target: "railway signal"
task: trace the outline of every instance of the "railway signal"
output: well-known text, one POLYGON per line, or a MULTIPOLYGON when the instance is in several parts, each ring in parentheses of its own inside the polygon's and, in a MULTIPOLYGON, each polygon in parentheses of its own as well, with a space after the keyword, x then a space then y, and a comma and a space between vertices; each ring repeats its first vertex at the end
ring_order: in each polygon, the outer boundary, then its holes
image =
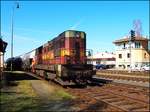
POLYGON ((131 40, 132 42, 135 38, 135 31, 133 30, 130 31, 131 35, 131 40))

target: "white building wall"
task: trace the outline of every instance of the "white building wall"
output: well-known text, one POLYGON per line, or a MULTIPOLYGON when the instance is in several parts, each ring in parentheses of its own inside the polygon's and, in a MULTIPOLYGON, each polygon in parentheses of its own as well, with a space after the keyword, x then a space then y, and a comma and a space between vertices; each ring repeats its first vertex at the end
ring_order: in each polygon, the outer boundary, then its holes
POLYGON ((0 66, 2 69, 3 65, 3 54, 4 53, 0 52, 0 66))
POLYGON ((130 52, 130 47, 129 43, 127 43, 125 49, 123 43, 120 45, 118 46, 117 44, 116 51, 116 68, 130 69, 129 68, 129 67, 131 63, 131 67, 139 66, 139 67, 143 65, 144 64, 150 63, 149 62, 150 58, 149 57, 149 53, 144 49, 142 45, 138 48, 135 48, 135 42, 132 42, 131 46, 131 50, 130 52), (131 58, 128 58, 127 56, 128 52, 130 54, 131 51, 131 58), (119 54, 122 54, 122 58, 119 58, 119 54))
POLYGON ((91 60, 86 62, 89 64, 97 65, 99 61, 99 64, 114 65, 115 65, 116 62, 112 60, 107 60, 110 59, 114 59, 115 58, 115 54, 114 53, 106 52, 100 52, 96 54, 92 56, 91 56, 87 58, 91 60))

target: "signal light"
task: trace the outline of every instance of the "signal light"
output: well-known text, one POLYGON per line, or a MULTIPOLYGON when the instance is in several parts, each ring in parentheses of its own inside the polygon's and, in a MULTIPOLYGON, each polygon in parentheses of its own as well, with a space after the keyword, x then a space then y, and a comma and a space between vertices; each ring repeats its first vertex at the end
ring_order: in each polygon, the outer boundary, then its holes
POLYGON ((131 40, 134 40, 135 38, 135 31, 132 30, 130 31, 131 35, 131 40))

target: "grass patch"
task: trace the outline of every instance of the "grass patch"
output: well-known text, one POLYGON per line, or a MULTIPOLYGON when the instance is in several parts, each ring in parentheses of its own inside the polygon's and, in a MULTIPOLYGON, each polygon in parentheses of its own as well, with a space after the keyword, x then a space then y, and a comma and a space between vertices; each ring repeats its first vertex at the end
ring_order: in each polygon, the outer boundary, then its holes
POLYGON ((55 100, 55 99, 68 100, 74 99, 75 97, 61 89, 55 89, 50 98, 55 100))
POLYGON ((3 111, 4 112, 8 112, 12 111, 19 112, 21 111, 25 112, 30 110, 34 111, 38 111, 39 108, 38 108, 40 104, 39 101, 39 100, 35 92, 33 91, 29 81, 16 81, 18 84, 18 86, 13 86, 1 89, 0 102, 1 112, 3 111))
MULTIPOLYGON (((27 112, 29 111, 34 112, 47 110, 50 111, 52 110, 55 111, 67 108, 67 109, 71 107, 67 106, 68 104, 65 105, 65 102, 69 101, 75 97, 71 95, 61 88, 54 87, 54 86, 49 85, 48 84, 45 90, 51 89, 49 97, 46 99, 41 99, 33 89, 29 80, 22 80, 20 81, 9 81, 10 85, 4 88, 1 88, 0 103, 0 108, 1 112, 13 112, 11 111, 18 112, 27 112)), ((46 85, 42 85, 42 87, 45 86, 46 86, 46 85)))
POLYGON ((18 93, 20 91, 24 92, 22 94, 26 95, 30 97, 37 97, 37 95, 33 89, 32 90, 31 83, 29 81, 23 80, 24 81, 20 81, 17 88, 18 93))

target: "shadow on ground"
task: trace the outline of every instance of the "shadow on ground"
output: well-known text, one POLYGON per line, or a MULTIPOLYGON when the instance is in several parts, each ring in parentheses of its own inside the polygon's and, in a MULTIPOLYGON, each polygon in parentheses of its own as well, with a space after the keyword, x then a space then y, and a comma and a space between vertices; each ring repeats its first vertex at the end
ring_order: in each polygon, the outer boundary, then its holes
POLYGON ((109 106, 107 104, 101 101, 97 101, 99 102, 96 102, 81 110, 80 111, 80 112, 84 112, 91 111, 99 112, 107 108, 109 106))
POLYGON ((17 86, 18 84, 17 80, 18 81, 27 80, 40 80, 23 72, 19 71, 12 71, 14 72, 9 71, 5 71, 1 74, 3 75, 1 77, 0 88, 6 87, 4 86, 17 86))
POLYGON ((3 74, 5 78, 5 80, 9 81, 13 81, 24 80, 38 80, 38 79, 34 77, 23 72, 3 72, 3 74))

